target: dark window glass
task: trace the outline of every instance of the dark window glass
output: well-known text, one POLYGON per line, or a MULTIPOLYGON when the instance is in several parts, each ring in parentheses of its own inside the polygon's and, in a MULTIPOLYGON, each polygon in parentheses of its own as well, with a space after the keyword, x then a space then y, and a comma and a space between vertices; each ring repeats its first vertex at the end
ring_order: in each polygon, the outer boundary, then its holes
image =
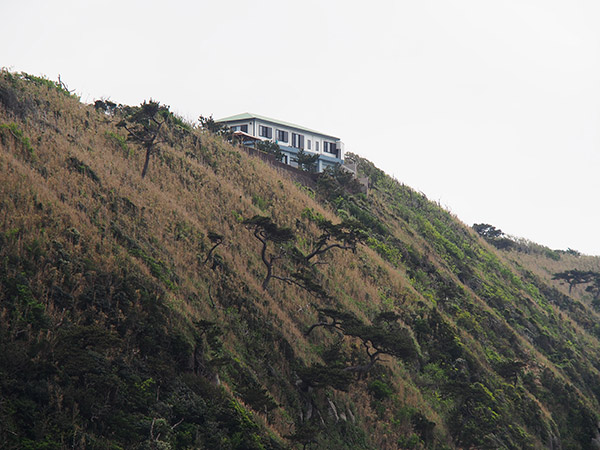
POLYGON ((240 131, 244 132, 245 133, 249 132, 248 131, 248 126, 246 123, 245 125, 241 125, 240 127, 240 131))
POLYGON ((304 136, 299 134, 293 133, 292 134, 292 147, 300 149, 304 149, 304 136))
POLYGON ((260 125, 259 128, 259 134, 261 137, 265 137, 271 139, 272 137, 272 129, 271 127, 267 127, 260 125))
POLYGON ((337 152, 335 143, 329 142, 324 142, 324 151, 328 153, 336 154, 337 156, 337 152))
POLYGON ((281 130, 277 130, 277 140, 280 141, 284 142, 288 142, 288 132, 281 130))

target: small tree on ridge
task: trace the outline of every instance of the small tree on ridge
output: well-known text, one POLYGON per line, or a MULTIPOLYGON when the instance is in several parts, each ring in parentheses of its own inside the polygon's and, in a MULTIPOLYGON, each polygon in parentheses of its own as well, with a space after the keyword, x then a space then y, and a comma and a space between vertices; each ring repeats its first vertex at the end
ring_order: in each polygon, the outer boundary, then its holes
POLYGON ((142 146, 145 150, 145 160, 141 176, 144 178, 148 169, 150 157, 156 150, 157 145, 167 140, 164 134, 164 126, 171 118, 169 107, 151 99, 150 101, 142 103, 139 107, 127 108, 124 119, 119 122, 117 126, 125 129, 128 133, 127 139, 142 146))

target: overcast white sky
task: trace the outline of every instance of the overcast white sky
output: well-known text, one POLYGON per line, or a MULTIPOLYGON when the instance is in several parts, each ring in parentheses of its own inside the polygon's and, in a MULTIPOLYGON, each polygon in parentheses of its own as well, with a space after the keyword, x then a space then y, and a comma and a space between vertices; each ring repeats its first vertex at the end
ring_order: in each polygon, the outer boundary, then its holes
POLYGON ((448 208, 465 223, 488 222, 510 234, 562 249, 569 247, 600 256, 598 195, 600 191, 600 2, 596 0, 404 0, 389 1, 325 0, 98 1, 0 0, 0 66, 56 79, 58 75, 87 102, 103 97, 119 103, 135 105, 150 97, 170 105, 172 109, 190 120, 212 114, 217 118, 247 111, 295 123, 341 137, 348 150, 373 161, 378 167, 448 208))

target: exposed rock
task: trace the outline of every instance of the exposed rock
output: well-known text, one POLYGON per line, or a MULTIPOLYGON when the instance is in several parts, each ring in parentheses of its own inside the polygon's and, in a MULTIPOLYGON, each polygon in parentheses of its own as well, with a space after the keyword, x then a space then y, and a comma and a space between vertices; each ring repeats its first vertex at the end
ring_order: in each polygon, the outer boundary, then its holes
POLYGON ((327 400, 329 404, 330 408, 330 416, 336 417, 335 418, 336 422, 339 422, 339 416, 336 409, 335 405, 332 400, 328 398, 327 400))
POLYGON ((348 405, 347 410, 348 416, 349 416, 353 424, 357 422, 356 421, 354 414, 353 414, 351 409, 348 405))

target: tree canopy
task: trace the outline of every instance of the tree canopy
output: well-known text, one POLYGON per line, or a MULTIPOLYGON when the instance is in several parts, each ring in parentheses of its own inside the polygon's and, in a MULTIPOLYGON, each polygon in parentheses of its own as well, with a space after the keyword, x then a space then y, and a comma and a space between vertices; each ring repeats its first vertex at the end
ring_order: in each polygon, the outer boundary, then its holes
POLYGON ((158 102, 151 99, 149 101, 145 101, 138 107, 132 107, 126 108, 124 118, 116 125, 125 129, 128 133, 128 140, 136 143, 142 146, 146 151, 144 164, 141 176, 144 178, 147 173, 150 157, 156 150, 156 146, 162 142, 166 142, 166 136, 164 133, 164 125, 171 120, 172 116, 167 105, 162 105, 158 102))
POLYGON ((573 287, 580 284, 592 284, 586 288, 586 291, 596 294, 600 294, 600 273, 589 271, 583 271, 576 269, 555 273, 552 279, 555 280, 563 281, 569 284, 569 292, 571 292, 573 287))
POLYGON ((300 149, 297 154, 292 160, 297 163, 299 168, 305 171, 312 172, 316 172, 317 168, 317 163, 319 156, 318 154, 311 155, 305 152, 304 149, 300 149))
POLYGON ((322 327, 340 332, 345 336, 351 336, 361 340, 365 348, 370 361, 366 366, 350 366, 345 368, 346 371, 363 372, 369 371, 379 359, 380 355, 386 354, 408 360, 418 358, 419 352, 414 340, 407 328, 400 325, 399 316, 394 313, 381 313, 374 319, 373 324, 366 324, 352 313, 344 312, 329 308, 320 308, 319 313, 319 321, 309 327, 305 334, 309 335, 316 327, 322 327))
POLYGON ((207 117, 200 115, 198 121, 199 119, 200 127, 203 129, 223 137, 227 139, 231 139, 232 133, 231 129, 226 125, 221 123, 217 123, 214 119, 212 115, 207 117))
POLYGON ((259 141, 256 144, 256 148, 259 150, 272 155, 279 161, 283 161, 284 155, 277 143, 269 140, 259 141))
POLYGON ((354 219, 344 219, 340 224, 334 224, 329 220, 322 217, 317 217, 317 225, 320 229, 322 233, 316 241, 313 249, 305 257, 307 261, 332 249, 337 248, 344 250, 351 250, 355 252, 358 243, 366 241, 368 234, 360 222, 354 219))
POLYGON ((289 243, 295 239, 295 235, 290 227, 281 227, 274 223, 270 217, 257 215, 242 222, 247 227, 253 229, 254 236, 262 243, 261 254, 261 258, 267 269, 267 273, 261 286, 266 290, 271 278, 281 278, 273 274, 274 263, 285 255, 290 249, 286 248, 285 244, 289 243), (269 253, 269 243, 275 243, 277 248, 269 253))
POLYGON ((474 224, 472 227, 477 233, 487 241, 494 246, 499 249, 509 249, 514 247, 515 243, 513 240, 506 236, 503 231, 489 224, 480 223, 482 224, 474 224))
POLYGON ((489 238, 493 239, 502 237, 505 234, 501 230, 489 224, 479 223, 481 224, 474 224, 473 229, 481 236, 485 238, 489 238))

